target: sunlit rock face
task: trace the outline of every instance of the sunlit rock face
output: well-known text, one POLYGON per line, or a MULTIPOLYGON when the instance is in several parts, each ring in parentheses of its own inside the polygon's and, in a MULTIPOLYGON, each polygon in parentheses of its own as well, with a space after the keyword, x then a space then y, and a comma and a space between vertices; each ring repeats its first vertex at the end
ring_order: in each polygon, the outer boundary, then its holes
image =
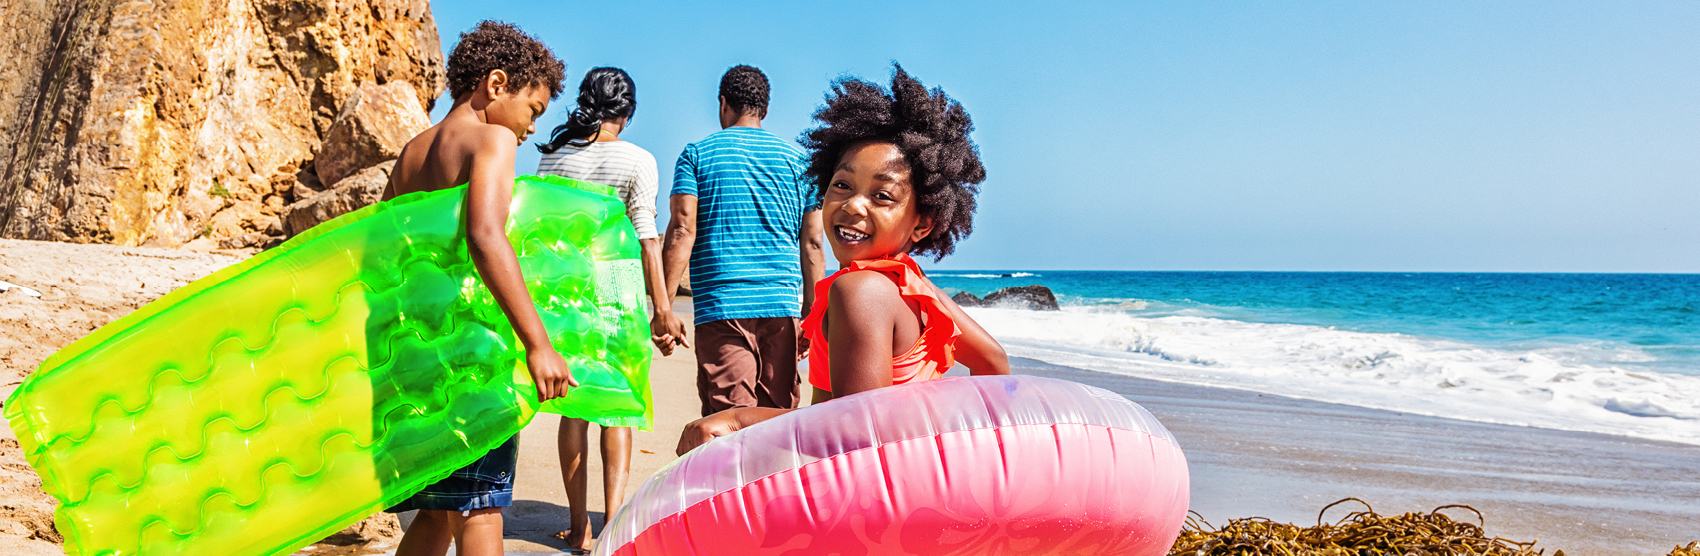
MULTIPOLYGON (((0 3, 0 237, 127 245, 247 247, 281 237, 285 207, 331 185, 320 179, 314 162, 338 120, 363 90, 410 88, 418 103, 387 101, 384 106, 426 111, 444 87, 444 67, 435 24, 426 0, 13 0, 0 3)), ((364 152, 361 157, 343 156, 336 164, 339 174, 351 176, 378 162, 364 152)), ((421 113, 391 116, 414 127, 426 117, 421 113)))

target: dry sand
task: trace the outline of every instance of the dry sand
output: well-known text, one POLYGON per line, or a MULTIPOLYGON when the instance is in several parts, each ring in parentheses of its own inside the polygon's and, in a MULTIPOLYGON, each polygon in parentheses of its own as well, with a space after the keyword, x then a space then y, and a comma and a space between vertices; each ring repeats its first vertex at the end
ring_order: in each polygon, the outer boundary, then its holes
MULTIPOLYGON (((247 257, 251 253, 238 251, 205 252, 185 250, 85 245, 0 239, 0 280, 39 292, 37 298, 16 287, 0 293, 0 400, 6 396, 51 353, 94 330, 187 283, 247 257)), ((16 439, 9 427, 0 427, 0 555, 64 554, 57 543, 63 541, 52 527, 53 499, 40 490, 40 479, 26 464, 16 439)))

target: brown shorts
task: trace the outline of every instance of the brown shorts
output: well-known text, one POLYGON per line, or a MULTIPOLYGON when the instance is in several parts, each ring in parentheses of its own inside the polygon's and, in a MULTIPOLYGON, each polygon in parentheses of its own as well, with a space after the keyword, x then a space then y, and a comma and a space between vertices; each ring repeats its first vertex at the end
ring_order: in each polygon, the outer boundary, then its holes
POLYGON ((697 381, 703 416, 736 407, 796 408, 799 402, 797 387, 799 383, 796 358, 798 337, 798 319, 790 317, 740 318, 714 321, 697 325, 695 351, 698 367, 697 381))

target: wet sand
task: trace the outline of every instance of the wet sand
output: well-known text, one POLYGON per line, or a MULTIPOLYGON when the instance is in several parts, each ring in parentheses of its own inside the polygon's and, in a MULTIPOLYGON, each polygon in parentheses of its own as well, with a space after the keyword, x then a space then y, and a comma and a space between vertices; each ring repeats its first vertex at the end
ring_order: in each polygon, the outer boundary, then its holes
MULTIPOLYGON (((1700 539, 1700 447, 1596 434, 1468 422, 1294 399, 1245 391, 1174 384, 1018 360, 1015 372, 1077 381, 1113 390, 1148 408, 1173 432, 1188 456, 1192 482, 1192 509, 1217 526, 1234 517, 1258 516, 1311 526, 1324 505, 1348 496, 1363 499, 1384 515, 1427 510, 1446 504, 1468 504, 1484 513, 1486 533, 1520 541, 1540 539, 1539 548, 1562 549, 1569 555, 1666 554, 1675 546, 1700 539)), ((1327 519, 1338 520, 1351 506, 1341 505, 1327 519)), ((1454 517, 1474 517, 1466 512, 1447 512, 1454 517)))

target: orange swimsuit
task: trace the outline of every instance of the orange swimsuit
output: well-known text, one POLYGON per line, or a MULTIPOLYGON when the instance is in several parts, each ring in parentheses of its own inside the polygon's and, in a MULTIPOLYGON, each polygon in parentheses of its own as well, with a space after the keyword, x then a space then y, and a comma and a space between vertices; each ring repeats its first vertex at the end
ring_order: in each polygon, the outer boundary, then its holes
POLYGON ((809 382, 821 390, 831 391, 828 345, 823 328, 831 284, 840 276, 852 271, 871 270, 884 274, 898 286, 900 295, 920 308, 922 329, 914 345, 907 351, 892 359, 892 385, 931 380, 939 377, 954 365, 954 341, 962 333, 944 304, 933 295, 921 277, 923 273, 917 263, 904 253, 893 257, 856 261, 816 284, 816 301, 801 326, 803 333, 810 341, 809 382))

